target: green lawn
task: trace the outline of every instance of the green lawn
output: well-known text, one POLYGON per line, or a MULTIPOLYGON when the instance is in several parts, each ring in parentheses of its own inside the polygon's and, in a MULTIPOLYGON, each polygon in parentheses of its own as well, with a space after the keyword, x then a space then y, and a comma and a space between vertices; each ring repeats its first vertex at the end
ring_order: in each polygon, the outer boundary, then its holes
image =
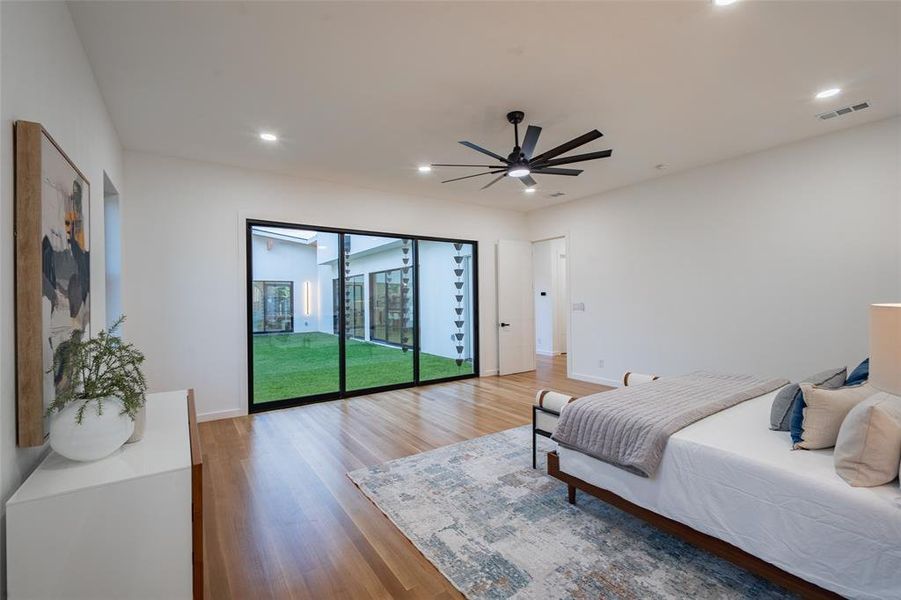
MULTIPOLYGON (((338 336, 315 332, 310 333, 256 335, 253 339, 253 359, 254 403, 258 403, 338 391, 338 336)), ((413 381, 413 352, 357 340, 349 339, 346 345, 347 390, 353 390, 413 381)), ((464 362, 459 368, 453 359, 420 353, 420 381, 472 373, 472 362, 464 362)))

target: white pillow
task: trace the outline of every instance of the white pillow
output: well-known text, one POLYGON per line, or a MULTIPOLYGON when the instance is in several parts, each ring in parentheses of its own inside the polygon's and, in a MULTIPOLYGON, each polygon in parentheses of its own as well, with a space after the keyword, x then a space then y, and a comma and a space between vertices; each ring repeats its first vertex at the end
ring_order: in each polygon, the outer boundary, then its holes
POLYGON ((869 487, 882 485, 895 479, 899 474, 901 459, 901 398, 885 393, 877 393, 854 407, 843 421, 837 439, 834 454, 836 472, 851 485, 857 487, 869 487))
POLYGON ((806 406, 803 410, 803 419, 801 441, 793 446, 797 449, 821 449, 835 446, 841 424, 848 413, 858 404, 877 392, 867 383, 857 386, 830 389, 820 388, 808 383, 799 383, 806 406))

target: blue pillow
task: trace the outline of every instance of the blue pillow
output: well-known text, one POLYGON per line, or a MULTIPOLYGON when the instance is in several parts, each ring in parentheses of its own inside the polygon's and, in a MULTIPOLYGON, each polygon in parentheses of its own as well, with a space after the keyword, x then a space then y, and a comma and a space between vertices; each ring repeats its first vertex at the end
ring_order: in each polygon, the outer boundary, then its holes
POLYGON ((793 445, 802 442, 803 424, 803 410, 806 406, 801 389, 799 389, 795 394, 792 406, 789 427, 791 437, 793 445))
POLYGON ((856 367, 847 378, 844 385, 849 386, 857 385, 865 382, 868 380, 869 370, 869 358, 867 358, 856 367))

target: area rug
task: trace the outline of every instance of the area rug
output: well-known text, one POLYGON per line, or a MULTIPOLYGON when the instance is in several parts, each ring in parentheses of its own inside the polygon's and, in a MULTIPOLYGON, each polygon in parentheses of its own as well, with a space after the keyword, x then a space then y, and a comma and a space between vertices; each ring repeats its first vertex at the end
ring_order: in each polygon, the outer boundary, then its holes
MULTIPOLYGON (((667 534, 582 492, 576 506, 567 503, 565 485, 545 474, 543 464, 531 470, 531 428, 527 426, 493 434, 349 473, 350 478, 461 593, 473 599, 526 598, 626 599, 675 598, 790 598, 791 594, 727 562, 667 534)), ((550 449, 550 442, 540 438, 545 450, 550 449)))

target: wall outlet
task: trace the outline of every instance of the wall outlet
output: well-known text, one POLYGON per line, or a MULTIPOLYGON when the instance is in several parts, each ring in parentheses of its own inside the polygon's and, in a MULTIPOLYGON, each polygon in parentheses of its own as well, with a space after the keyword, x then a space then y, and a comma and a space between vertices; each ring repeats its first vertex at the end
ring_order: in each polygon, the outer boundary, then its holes
POLYGON ((605 368, 605 361, 602 359, 601 358, 598 362, 598 366, 602 369, 605 368))
POLYGON ((581 302, 577 302, 579 303, 573 303, 572 308, 573 311, 579 311, 584 312, 585 310, 585 304, 581 302))

